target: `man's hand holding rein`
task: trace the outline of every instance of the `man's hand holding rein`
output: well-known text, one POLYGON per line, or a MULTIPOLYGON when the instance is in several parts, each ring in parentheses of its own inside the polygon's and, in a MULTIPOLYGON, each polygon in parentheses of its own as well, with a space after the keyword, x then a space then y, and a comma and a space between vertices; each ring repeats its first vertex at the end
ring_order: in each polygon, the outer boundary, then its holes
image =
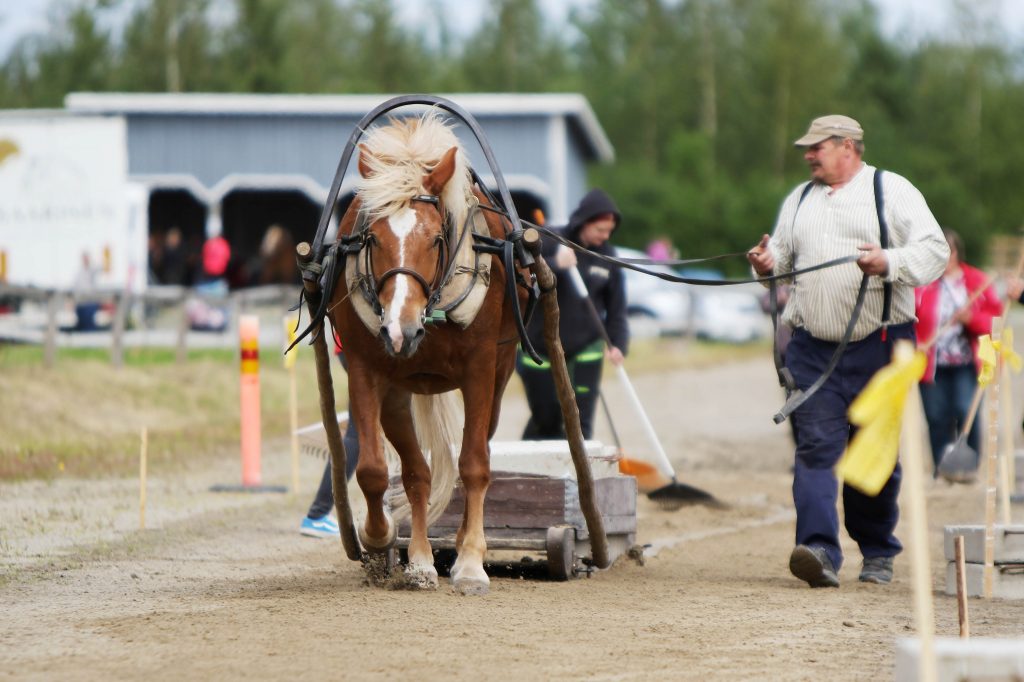
POLYGON ((747 258, 750 263, 759 276, 764 276, 771 275, 773 271, 775 262, 774 258, 768 245, 770 238, 769 234, 764 234, 759 244, 747 252, 747 258))

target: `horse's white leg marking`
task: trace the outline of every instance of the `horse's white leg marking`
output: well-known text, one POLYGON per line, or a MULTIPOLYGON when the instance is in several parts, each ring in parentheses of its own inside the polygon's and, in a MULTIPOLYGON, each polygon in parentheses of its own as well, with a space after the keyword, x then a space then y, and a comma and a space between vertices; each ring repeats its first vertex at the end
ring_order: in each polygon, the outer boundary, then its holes
MULTIPOLYGON (((409 294, 409 277, 403 274, 399 274, 394 277, 395 281, 395 291, 387 311, 386 325, 395 353, 401 352, 404 339, 401 328, 400 316, 409 294)), ((417 225, 417 214, 412 208, 405 208, 388 220, 392 233, 399 239, 399 266, 405 266, 406 250, 406 239, 417 225)))

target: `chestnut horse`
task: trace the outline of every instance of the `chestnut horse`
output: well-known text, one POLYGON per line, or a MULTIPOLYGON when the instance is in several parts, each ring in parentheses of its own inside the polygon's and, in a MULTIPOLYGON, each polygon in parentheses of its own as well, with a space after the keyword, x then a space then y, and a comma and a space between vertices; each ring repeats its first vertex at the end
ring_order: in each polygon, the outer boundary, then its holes
MULTIPOLYGON (((387 552, 397 539, 396 522, 384 508, 389 478, 381 432, 394 447, 401 461, 401 476, 411 516, 411 534, 405 575, 411 584, 432 589, 438 582, 427 526, 448 504, 455 481, 455 448, 457 402, 445 393, 460 390, 463 398, 464 424, 456 465, 467 497, 463 519, 456 538, 457 559, 450 572, 453 589, 466 594, 486 594, 490 583, 482 564, 486 547, 483 526, 484 499, 490 481, 489 440, 496 428, 502 395, 514 366, 517 336, 512 306, 504 291, 507 274, 493 255, 488 285, 476 317, 465 328, 455 323, 425 324, 431 301, 456 250, 472 245, 470 236, 455 247, 455 233, 465 228, 474 200, 490 205, 478 186, 473 185, 466 157, 455 135, 435 112, 420 117, 391 121, 368 132, 359 157, 360 180, 355 198, 339 225, 339 239, 358 237, 363 245, 357 257, 365 266, 366 289, 349 289, 349 281, 341 277, 328 308, 330 320, 342 339, 348 363, 349 404, 355 417, 360 447, 356 477, 367 503, 367 515, 357 534, 370 556, 387 552), (353 306, 354 297, 368 297, 378 319, 370 322, 353 306), (431 463, 429 467, 423 449, 429 446, 431 463)), ((491 238, 504 238, 502 222, 492 211, 483 212, 491 238)))

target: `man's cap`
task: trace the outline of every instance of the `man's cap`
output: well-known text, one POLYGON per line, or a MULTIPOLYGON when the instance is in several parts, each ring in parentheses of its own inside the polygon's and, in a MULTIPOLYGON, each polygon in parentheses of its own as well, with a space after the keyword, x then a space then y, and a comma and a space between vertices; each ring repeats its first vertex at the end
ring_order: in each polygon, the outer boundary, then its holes
POLYGON ((813 120, 805 134, 794 142, 794 146, 811 146, 819 143, 834 136, 856 140, 863 140, 863 130, 860 124, 852 118, 842 115, 827 115, 813 120))

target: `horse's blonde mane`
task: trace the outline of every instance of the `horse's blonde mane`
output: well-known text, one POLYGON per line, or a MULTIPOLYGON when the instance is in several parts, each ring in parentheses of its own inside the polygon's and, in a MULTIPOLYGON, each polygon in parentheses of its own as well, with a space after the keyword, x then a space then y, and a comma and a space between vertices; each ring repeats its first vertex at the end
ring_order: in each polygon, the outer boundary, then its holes
POLYGON ((401 119, 391 118, 386 125, 375 127, 367 132, 363 146, 368 153, 364 156, 371 170, 370 177, 360 179, 357 186, 362 208, 370 222, 391 216, 408 205, 413 196, 424 194, 423 178, 441 159, 450 148, 457 147, 455 172, 442 191, 441 199, 457 230, 461 230, 465 222, 472 185, 466 155, 457 137, 438 110, 432 109, 421 116, 401 119))

